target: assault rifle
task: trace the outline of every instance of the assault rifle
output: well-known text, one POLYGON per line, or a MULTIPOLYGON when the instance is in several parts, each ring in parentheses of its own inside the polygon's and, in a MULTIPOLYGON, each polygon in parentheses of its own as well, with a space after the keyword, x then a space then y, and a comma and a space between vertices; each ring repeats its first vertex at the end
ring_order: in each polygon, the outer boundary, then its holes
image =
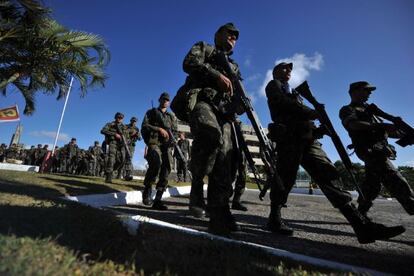
POLYGON ((260 192, 262 192, 263 188, 261 187, 266 185, 266 183, 261 177, 255 165, 255 163, 251 154, 249 150, 246 142, 241 130, 241 125, 237 123, 232 123, 232 127, 237 139, 235 139, 237 144, 237 148, 239 148, 244 154, 249 167, 254 176, 254 179, 260 192))
POLYGON ((228 57, 224 52, 218 50, 217 57, 217 61, 219 62, 228 78, 232 81, 234 92, 235 90, 235 101, 237 105, 241 105, 250 121, 259 141, 261 153, 261 158, 264 164, 265 170, 267 177, 265 186, 261 189, 259 197, 261 201, 270 187, 271 186, 275 187, 279 192, 283 192, 285 188, 281 179, 277 171, 277 158, 272 144, 265 133, 263 128, 250 100, 239 77, 235 72, 229 62, 228 57))
POLYGON ((128 144, 124 135, 120 128, 120 124, 116 124, 117 132, 121 137, 121 139, 122 143, 125 148, 126 152, 126 155, 127 159, 131 160, 132 156, 130 151, 129 148, 128 144))
POLYGON ((354 173, 354 169, 351 161, 342 142, 336 132, 331 122, 323 104, 319 103, 315 98, 312 93, 306 80, 304 82, 294 89, 299 93, 299 94, 312 104, 319 115, 319 120, 326 129, 347 171, 351 177, 351 179, 360 196, 364 198, 362 191, 357 182, 354 173))
MULTIPOLYGON (((170 141, 174 146, 175 149, 180 157, 183 161, 185 165, 185 169, 188 170, 188 161, 185 157, 178 144, 178 142, 174 136, 171 130, 172 129, 167 128, 168 135, 170 136, 170 141)), ((192 177, 191 172, 188 171, 189 173, 190 180, 192 180, 192 177)))
POLYGON ((414 128, 413 128, 405 122, 399 117, 393 116, 383 111, 377 106, 374 104, 370 104, 368 108, 368 109, 372 114, 390 121, 393 123, 397 130, 401 135, 402 137, 398 140, 395 142, 402 147, 405 147, 409 145, 413 145, 414 143, 414 128))

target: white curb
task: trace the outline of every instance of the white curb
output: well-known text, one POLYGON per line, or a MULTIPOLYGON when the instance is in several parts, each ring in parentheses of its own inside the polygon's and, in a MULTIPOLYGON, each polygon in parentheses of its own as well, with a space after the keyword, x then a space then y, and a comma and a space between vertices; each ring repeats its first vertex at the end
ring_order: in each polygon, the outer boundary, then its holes
POLYGON ((121 217, 121 221, 127 228, 129 233, 133 235, 137 235, 137 231, 141 224, 145 224, 146 223, 166 228, 173 229, 192 235, 205 237, 214 240, 222 241, 228 243, 246 246, 261 249, 274 256, 287 258, 296 261, 320 267, 324 267, 330 269, 344 271, 361 274, 382 275, 392 275, 386 273, 362 267, 355 266, 313 257, 310 257, 302 254, 294 253, 288 251, 275 248, 254 243, 231 239, 192 229, 143 216, 136 215, 136 216, 121 217))
POLYGON ((21 171, 34 172, 38 172, 39 170, 39 166, 25 165, 14 164, 8 163, 0 163, 0 170, 4 170, 21 171))

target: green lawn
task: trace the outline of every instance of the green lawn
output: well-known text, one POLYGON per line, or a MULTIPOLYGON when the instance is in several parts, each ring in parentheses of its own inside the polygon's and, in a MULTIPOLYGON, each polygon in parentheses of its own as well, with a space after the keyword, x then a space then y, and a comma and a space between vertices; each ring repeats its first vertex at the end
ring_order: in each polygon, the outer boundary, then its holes
POLYGON ((61 199, 65 195, 77 195, 123 191, 142 189, 142 183, 137 181, 127 182, 116 179, 114 184, 105 184, 101 178, 78 176, 55 175, 7 171, 0 171, 0 275, 128 275, 132 274, 183 275, 205 274, 226 275, 320 275, 320 270, 313 268, 301 268, 300 264, 292 263, 270 256, 259 250, 227 245, 201 237, 189 237, 177 231, 162 229, 149 225, 142 226, 137 236, 129 235, 116 216, 108 211, 95 209, 61 199))

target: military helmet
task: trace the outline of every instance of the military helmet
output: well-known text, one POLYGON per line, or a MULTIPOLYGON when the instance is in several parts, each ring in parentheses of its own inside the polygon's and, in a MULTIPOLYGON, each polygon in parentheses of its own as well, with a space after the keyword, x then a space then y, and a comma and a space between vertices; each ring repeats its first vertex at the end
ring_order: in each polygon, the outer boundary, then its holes
POLYGON ((222 30, 226 29, 228 31, 233 33, 236 37, 237 40, 239 37, 239 31, 235 26, 233 23, 227 23, 223 25, 219 27, 220 28, 216 31, 215 35, 216 35, 222 31, 222 30))
POLYGON ((135 117, 133 117, 129 120, 132 122, 132 121, 136 122, 139 120, 135 117))
POLYGON ((99 144, 99 141, 94 141, 94 143, 95 145, 99 144))
POLYGON ((114 117, 115 119, 119 117, 122 118, 124 118, 124 114, 120 112, 117 112, 114 117))
POLYGON ((290 68, 291 71, 293 68, 293 63, 281 62, 277 64, 273 69, 273 74, 274 76, 275 72, 283 68, 290 68))
POLYGON ((349 93, 353 92, 354 91, 362 89, 365 90, 372 91, 376 90, 376 87, 370 84, 366 81, 359 81, 357 82, 351 83, 349 89, 349 93))
POLYGON ((163 101, 161 100, 165 99, 169 101, 170 99, 170 97, 168 93, 166 92, 164 92, 160 95, 159 100, 159 101, 163 101))

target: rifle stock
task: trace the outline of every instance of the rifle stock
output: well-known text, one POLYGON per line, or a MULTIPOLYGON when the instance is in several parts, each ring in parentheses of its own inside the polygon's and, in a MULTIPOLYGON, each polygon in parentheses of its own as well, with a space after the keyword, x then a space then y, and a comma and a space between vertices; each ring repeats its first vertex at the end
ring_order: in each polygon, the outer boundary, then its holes
POLYGON ((323 104, 319 103, 313 95, 307 82, 308 81, 304 81, 303 83, 298 86, 295 90, 303 97, 312 104, 319 115, 319 120, 325 127, 328 131, 328 135, 330 136, 333 143, 346 169, 349 174, 354 185, 361 197, 364 198, 362 191, 356 180, 354 173, 354 169, 351 161, 341 140, 336 132, 323 104))
POLYGON ((263 128, 250 100, 238 75, 233 70, 225 53, 220 51, 217 56, 222 65, 226 75, 229 77, 233 84, 236 98, 243 108, 258 138, 262 154, 260 155, 264 165, 267 177, 266 182, 259 195, 260 200, 263 200, 264 196, 271 185, 275 185, 278 191, 283 192, 285 188, 281 179, 277 171, 277 158, 274 149, 263 128))
POLYGON ((116 124, 117 129, 118 133, 121 137, 122 142, 124 147, 125 147, 127 157, 126 155, 126 157, 131 160, 132 156, 130 151, 129 148, 128 144, 124 135, 120 128, 119 124, 116 124))

